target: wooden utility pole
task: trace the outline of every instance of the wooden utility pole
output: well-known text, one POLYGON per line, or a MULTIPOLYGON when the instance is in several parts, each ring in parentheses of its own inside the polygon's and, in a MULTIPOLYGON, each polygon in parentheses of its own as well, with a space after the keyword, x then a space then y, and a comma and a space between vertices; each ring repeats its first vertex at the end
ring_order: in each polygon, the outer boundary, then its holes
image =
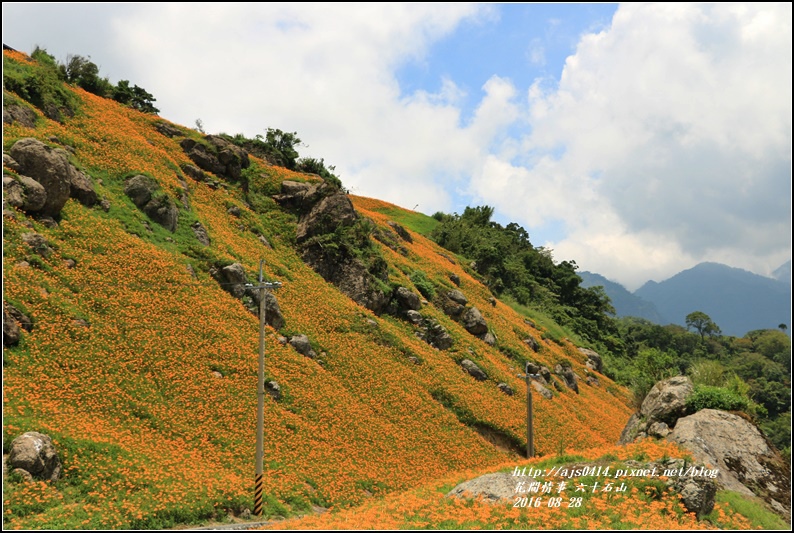
POLYGON ((525 366, 525 374, 518 374, 518 377, 526 379, 527 391, 527 457, 530 458, 534 457, 534 439, 533 416, 533 397, 532 393, 531 380, 538 377, 540 375, 530 373, 529 362, 527 362, 525 366))
POLYGON ((259 315, 260 319, 259 330, 259 359, 258 363, 257 412, 256 459, 256 469, 254 503, 254 514, 260 517, 263 511, 263 468, 264 446, 264 408, 265 386, 265 336, 266 314, 266 301, 267 289, 276 289, 281 287, 281 282, 264 282, 263 275, 264 260, 260 260, 258 287, 259 293, 259 315))

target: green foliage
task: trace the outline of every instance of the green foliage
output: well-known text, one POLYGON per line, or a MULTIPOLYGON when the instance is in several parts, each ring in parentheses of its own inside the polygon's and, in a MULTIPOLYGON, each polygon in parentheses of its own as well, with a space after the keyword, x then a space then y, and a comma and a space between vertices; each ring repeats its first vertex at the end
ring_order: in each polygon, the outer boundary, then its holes
POLYGON ((694 384, 714 386, 720 386, 724 384, 726 379, 726 369, 721 363, 711 360, 700 360, 691 366, 689 370, 689 375, 694 384))
POLYGON ((687 400, 687 407, 692 413, 704 409, 714 409, 730 411, 746 411, 750 405, 748 398, 729 388, 704 385, 696 385, 693 393, 687 400))
POLYGON ((424 272, 419 270, 414 270, 409 277, 419 291, 427 300, 431 300, 435 297, 436 291, 434 284, 429 280, 424 272))
POLYGON ((324 181, 333 185, 338 189, 342 189, 342 183, 339 177, 332 173, 336 168, 332 166, 325 167, 324 159, 319 159, 306 157, 300 159, 297 161, 295 170, 302 172, 319 175, 324 181))
MULTIPOLYGON (((749 520, 751 529, 772 530, 788 530, 790 525, 785 522, 781 517, 769 510, 760 499, 749 497, 735 492, 722 490, 718 491, 715 499, 717 503, 726 503, 735 511, 749 520)), ((716 509, 702 519, 709 522, 718 528, 724 528, 724 524, 721 521, 720 514, 716 509)))
POLYGON ((77 107, 78 98, 63 85, 57 65, 53 57, 44 50, 37 47, 33 54, 34 63, 17 62, 4 56, 3 63, 3 89, 14 93, 46 113, 44 114, 53 115, 52 110, 60 110, 72 115, 77 107))
POLYGON ((700 311, 696 311, 686 315, 686 323, 687 329, 694 328, 700 335, 702 341, 706 335, 711 337, 721 334, 721 330, 711 319, 708 315, 700 311))
POLYGON ((104 97, 109 97, 113 95, 114 90, 113 86, 107 77, 103 78, 99 77, 99 67, 88 58, 78 55, 70 55, 67 56, 67 63, 59 65, 60 74, 62 79, 71 84, 76 85, 93 94, 104 97))
POLYGON ((578 267, 574 261, 555 263, 549 250, 532 247, 527 231, 514 222, 504 226, 490 220, 494 211, 490 206, 467 207, 462 215, 446 215, 438 212, 432 216, 439 223, 430 235, 438 244, 455 253, 474 260, 476 272, 481 275, 493 292, 501 297, 508 295, 514 298, 520 304, 540 309, 560 323, 568 326, 588 341, 597 342, 616 333, 613 317, 614 311, 602 287, 585 288, 581 286, 582 280, 576 273, 578 267))
POLYGON ((159 113, 159 109, 154 106, 153 102, 157 100, 152 95, 142 88, 136 85, 130 88, 128 80, 120 80, 117 86, 113 89, 112 94, 113 99, 123 104, 145 113, 154 114, 159 113))

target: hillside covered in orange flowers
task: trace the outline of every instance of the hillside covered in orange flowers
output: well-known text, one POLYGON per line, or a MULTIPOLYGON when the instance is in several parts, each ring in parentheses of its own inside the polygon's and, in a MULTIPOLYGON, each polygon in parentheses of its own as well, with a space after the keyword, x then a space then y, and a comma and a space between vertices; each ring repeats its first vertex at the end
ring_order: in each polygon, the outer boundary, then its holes
MULTIPOLYGON (((264 455, 267 517, 298 515, 321 509, 348 509, 469 473, 526 463, 526 383, 518 375, 527 361, 552 369, 561 363, 582 378, 576 392, 555 375, 559 388, 549 387, 550 397, 534 394, 535 447, 538 457, 613 447, 633 410, 628 391, 586 365, 587 356, 541 316, 526 316, 494 298, 466 264, 411 228, 425 217, 378 200, 348 196, 361 219, 369 221, 367 240, 386 266, 388 290, 401 286, 418 295, 416 272, 439 292, 458 290, 484 317, 493 343, 474 335, 431 300, 418 311, 448 332, 452 346, 441 350, 417 336, 417 326, 398 313, 376 313, 355 301, 304 263, 295 246, 299 216, 272 200, 286 182, 320 184, 320 177, 291 171, 251 155, 238 181, 207 173, 200 180, 185 171, 196 162, 187 156, 184 140, 207 144, 203 134, 76 88, 63 86, 75 103, 74 114, 55 121, 18 93, 4 90, 4 100, 33 114, 32 127, 18 120, 4 125, 3 148, 8 153, 20 139, 32 138, 63 153, 89 179, 98 200, 90 207, 71 197, 56 216, 40 216, 3 203, 3 299, 32 320, 15 345, 3 347, 3 448, 25 431, 49 434, 61 456, 63 472, 57 483, 4 481, 4 528, 157 528, 240 514, 253 506, 259 319, 212 274, 221 265, 240 264, 253 282, 263 259, 265 279, 284 283, 275 294, 285 325, 266 328, 266 372, 281 394, 266 396, 264 455), (132 176, 149 177, 179 214, 172 232, 138 208, 125 191, 132 176), (374 235, 393 231, 395 221, 410 236, 392 247, 374 235), (306 334, 316 355, 305 357, 285 340, 306 334), (488 377, 478 381, 460 365, 471 360, 488 377), (196 228, 202 227, 208 242, 202 243, 196 228)), ((6 50, 3 62, 13 68, 37 68, 28 56, 6 50)), ((15 176, 17 171, 4 165, 4 174, 15 176)), ((364 520, 354 527, 379 527, 364 520)))

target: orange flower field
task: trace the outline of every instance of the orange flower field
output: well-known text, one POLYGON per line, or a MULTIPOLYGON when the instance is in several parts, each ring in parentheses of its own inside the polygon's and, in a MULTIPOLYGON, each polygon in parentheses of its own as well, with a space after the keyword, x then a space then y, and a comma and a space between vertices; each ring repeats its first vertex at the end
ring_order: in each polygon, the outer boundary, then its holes
MULTIPOLYGON (((372 314, 326 282, 300 259, 293 246, 296 218, 276 208, 259 214, 247 206, 237 185, 215 188, 183 176, 180 165, 191 163, 176 140, 159 133, 154 124, 163 120, 74 88, 81 105, 76 114, 60 125, 37 111, 37 126, 4 125, 4 150, 20 138, 34 137, 52 146, 73 146, 73 162, 91 176, 98 195, 110 201, 109 211, 68 200, 57 226, 50 227, 16 210, 4 217, 3 296, 35 321, 18 346, 3 349, 3 446, 27 430, 50 434, 61 455, 63 474, 57 483, 4 482, 4 529, 158 528, 216 518, 253 506, 259 320, 209 276, 203 257, 242 264, 252 281, 263 258, 267 279, 284 282, 275 294, 287 325, 281 330, 266 329, 266 374, 281 386, 282 398, 265 402, 265 512, 268 517, 303 515, 318 505, 333 511, 295 521, 276 522, 275 527, 358 529, 452 527, 609 529, 613 514, 627 515, 634 528, 698 529, 711 525, 686 514, 671 495, 648 503, 637 493, 593 497, 586 503, 593 514, 568 515, 552 508, 520 509, 445 498, 443 490, 463 479, 569 452, 585 459, 643 452, 652 458, 680 453, 674 448, 646 443, 647 448, 614 446, 632 411, 629 392, 600 373, 598 387, 580 381, 579 394, 565 387, 550 399, 534 394, 535 458, 529 462, 504 444, 493 444, 436 399, 441 396, 506 440, 522 444, 526 437, 526 387, 520 362, 505 355, 504 347, 550 368, 565 360, 584 378, 586 359, 568 339, 555 339, 502 302, 490 305, 491 291, 471 276, 465 263, 415 231, 406 256, 377 243, 390 267, 390 280, 418 292, 408 276, 418 269, 438 286, 455 288, 448 276, 455 273, 470 304, 479 308, 499 343, 491 347, 429 303, 421 311, 444 326, 455 340, 452 348, 441 352, 415 336, 412 324, 393 316, 372 314), (123 178, 140 172, 155 178, 164 192, 177 200, 186 181, 190 208, 180 207, 179 229, 172 234, 152 222, 123 195, 123 178), (317 347, 318 359, 303 357, 278 337, 305 333, 317 347), (54 251, 47 258, 36 255, 20 236, 32 230, 42 235, 54 251), (467 357, 488 373, 488 381, 478 382, 458 366, 467 357), (198 244, 189 226, 200 221, 212 240, 208 248, 198 244), (536 354, 522 340, 531 335, 541 346, 536 354), (502 381, 517 392, 509 397, 496 387, 502 381), (239 219, 226 212, 233 205, 242 210, 239 219), (258 233, 263 234, 273 247, 263 246, 258 233)), ((304 181, 317 178, 288 171, 252 157, 252 180, 275 189, 285 179, 304 181)), ((400 208, 376 200, 350 196, 358 212, 386 230, 391 218, 383 212, 400 208)), ((741 517, 723 509, 726 527, 746 528, 741 517)), ((26 57, 4 51, 7 60, 27 61, 26 57)), ((182 127, 185 135, 199 140, 199 133, 182 127)))

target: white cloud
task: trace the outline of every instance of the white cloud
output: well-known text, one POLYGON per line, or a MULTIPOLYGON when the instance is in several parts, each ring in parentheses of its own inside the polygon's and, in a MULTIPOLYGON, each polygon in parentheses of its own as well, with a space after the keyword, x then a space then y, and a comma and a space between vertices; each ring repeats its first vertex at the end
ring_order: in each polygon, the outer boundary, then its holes
POLYGON ((582 267, 629 282, 629 271, 654 272, 661 278, 698 261, 719 258, 737 267, 752 264, 761 271, 790 255, 791 213, 791 5, 677 4, 632 4, 620 6, 609 29, 582 37, 575 54, 568 58, 557 88, 543 92, 539 83, 527 90, 532 134, 524 139, 525 169, 490 164, 490 173, 503 172, 488 197, 497 206, 533 228, 562 216, 571 235, 551 244, 559 258, 575 258, 582 267))

